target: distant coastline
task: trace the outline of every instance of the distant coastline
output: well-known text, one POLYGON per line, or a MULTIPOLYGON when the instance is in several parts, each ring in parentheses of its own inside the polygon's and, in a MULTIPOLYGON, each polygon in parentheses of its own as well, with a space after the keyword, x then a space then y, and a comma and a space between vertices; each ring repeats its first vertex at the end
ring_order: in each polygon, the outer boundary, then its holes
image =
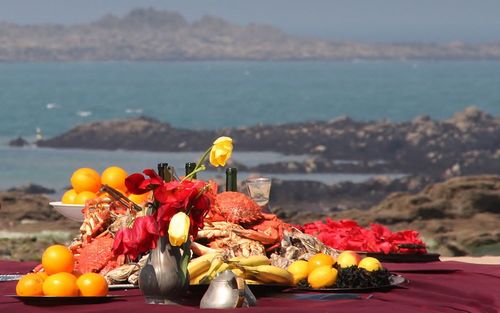
POLYGON ((239 26, 217 17, 205 16, 195 22, 189 22, 179 13, 149 9, 135 9, 123 17, 108 15, 92 23, 68 26, 47 24, 41 25, 18 25, 1 21, 0 41, 2 45, 0 52, 0 62, 42 62, 107 61, 178 61, 225 60, 363 60, 500 60, 500 42, 494 42, 473 44, 462 42, 453 42, 441 44, 427 43, 377 43, 341 42, 293 36, 285 33, 269 25, 257 25, 239 26))

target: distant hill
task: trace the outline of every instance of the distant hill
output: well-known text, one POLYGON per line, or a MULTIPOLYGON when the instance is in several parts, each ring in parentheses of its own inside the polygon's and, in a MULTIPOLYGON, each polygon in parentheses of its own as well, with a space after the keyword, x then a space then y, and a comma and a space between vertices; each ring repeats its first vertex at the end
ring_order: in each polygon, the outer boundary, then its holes
POLYGON ((94 61, 117 60, 129 61, 208 60, 338 60, 361 59, 500 59, 500 42, 479 44, 472 45, 460 42, 445 44, 374 44, 331 41, 291 36, 269 25, 255 25, 239 26, 213 16, 205 16, 191 23, 178 13, 151 9, 135 9, 123 17, 108 15, 92 23, 68 26, 56 25, 18 25, 10 23, 0 23, 0 62, 31 61, 94 61))

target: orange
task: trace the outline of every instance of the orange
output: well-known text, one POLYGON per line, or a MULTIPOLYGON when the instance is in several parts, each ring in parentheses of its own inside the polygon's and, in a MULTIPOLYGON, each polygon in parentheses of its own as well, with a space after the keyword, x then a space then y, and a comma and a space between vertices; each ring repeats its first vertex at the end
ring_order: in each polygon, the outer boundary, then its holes
POLYGON ((74 204, 85 204, 86 201, 90 199, 93 199, 97 197, 96 193, 88 191, 83 191, 79 193, 75 199, 74 204))
POLYGON ((16 294, 19 296, 42 296, 43 294, 42 286, 44 281, 42 277, 35 273, 31 273, 21 277, 18 282, 16 286, 16 294))
POLYGON ((308 262, 304 260, 297 260, 290 264, 287 269, 293 276, 293 284, 295 285, 299 283, 302 280, 308 277, 309 273, 308 262))
POLYGON ((145 203, 148 202, 152 192, 148 192, 140 195, 132 194, 131 193, 128 197, 128 199, 135 203, 141 206, 144 206, 145 203))
POLYGON ((43 283, 43 292, 45 296, 78 296, 78 288, 76 282, 77 278, 73 274, 65 272, 61 272, 56 274, 50 275, 43 283))
POLYGON ((128 173, 123 169, 119 167, 115 166, 112 166, 107 168, 102 172, 101 176, 101 180, 102 184, 105 184, 124 193, 128 190, 127 189, 125 185, 125 180, 128 176, 128 173))
POLYGON ((52 245, 45 250, 42 256, 42 265, 46 273, 50 275, 61 272, 66 272, 71 273, 74 268, 74 258, 72 252, 66 247, 62 245, 52 245))
POLYGON ((89 168, 80 168, 74 172, 71 177, 70 181, 73 188, 78 193, 85 191, 90 191, 95 193, 98 192, 101 186, 101 179, 99 173, 93 169, 89 168))
POLYGON ((107 282, 103 276, 99 274, 95 273, 85 273, 78 278, 76 282, 79 292, 81 296, 106 296, 108 292, 108 286, 107 282))
POLYGON ((310 272, 311 272, 316 268, 325 265, 332 267, 335 263, 335 259, 331 256, 327 254, 322 253, 318 253, 311 257, 308 261, 308 267, 310 272))
POLYGON ((336 269, 330 266, 324 265, 316 268, 310 273, 308 277, 308 281, 309 285, 313 288, 325 288, 334 285, 337 279, 338 273, 336 269))
POLYGON ((73 189, 70 189, 64 193, 61 199, 61 202, 65 204, 74 204, 77 196, 77 192, 73 189))
POLYGON ((45 272, 39 272, 35 274, 39 275, 38 276, 42 278, 42 280, 45 280, 48 276, 49 275, 45 272))

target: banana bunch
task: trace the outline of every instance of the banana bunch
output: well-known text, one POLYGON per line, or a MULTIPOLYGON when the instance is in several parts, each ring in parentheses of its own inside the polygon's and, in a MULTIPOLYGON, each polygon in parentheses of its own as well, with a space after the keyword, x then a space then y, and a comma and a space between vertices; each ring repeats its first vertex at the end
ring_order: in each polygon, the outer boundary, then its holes
POLYGON ((191 260, 188 266, 191 284, 208 284, 217 274, 226 270, 231 270, 237 276, 244 278, 248 284, 282 284, 291 285, 293 280, 293 275, 285 269, 270 265, 270 259, 262 255, 246 257, 236 257, 225 260, 219 253, 211 253, 191 260))

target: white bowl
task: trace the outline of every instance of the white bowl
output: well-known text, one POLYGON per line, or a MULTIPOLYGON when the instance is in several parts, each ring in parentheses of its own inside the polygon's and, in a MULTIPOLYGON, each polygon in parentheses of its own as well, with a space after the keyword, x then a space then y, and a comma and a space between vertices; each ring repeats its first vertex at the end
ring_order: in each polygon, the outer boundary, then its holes
POLYGON ((83 222, 84 218, 83 215, 82 210, 84 207, 84 205, 74 204, 63 204, 63 203, 59 201, 60 202, 50 202, 49 204, 54 207, 54 209, 60 213, 64 216, 72 220, 76 221, 83 222))

